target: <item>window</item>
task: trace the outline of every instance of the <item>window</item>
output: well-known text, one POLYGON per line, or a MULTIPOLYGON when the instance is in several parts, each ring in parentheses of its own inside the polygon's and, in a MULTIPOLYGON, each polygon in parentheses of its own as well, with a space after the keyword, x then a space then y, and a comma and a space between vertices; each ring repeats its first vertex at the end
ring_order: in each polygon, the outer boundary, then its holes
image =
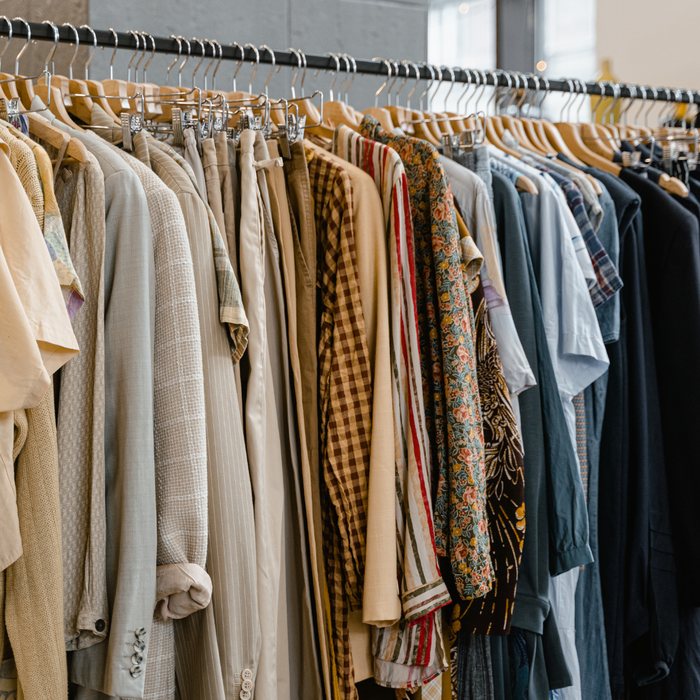
MULTIPOLYGON (((539 32, 538 71, 550 79, 577 78, 589 81, 594 78, 596 71, 596 0, 541 0, 541 15, 543 21, 539 23, 539 32)), ((567 95, 552 93, 542 107, 547 118, 558 120, 561 109, 567 99, 567 95)), ((578 116, 583 121, 588 121, 590 117, 589 102, 576 102, 583 105, 578 116)))
MULTIPOLYGON (((496 64, 496 0, 469 0, 462 2, 451 0, 432 0, 428 17, 428 62, 438 66, 493 69, 496 64)), ((464 84, 456 84, 448 99, 448 111, 455 111, 457 101, 464 91, 464 84)), ((436 96, 435 107, 443 110, 443 101, 448 92, 450 79, 448 72, 443 76, 446 80, 440 90, 440 94, 436 96)))

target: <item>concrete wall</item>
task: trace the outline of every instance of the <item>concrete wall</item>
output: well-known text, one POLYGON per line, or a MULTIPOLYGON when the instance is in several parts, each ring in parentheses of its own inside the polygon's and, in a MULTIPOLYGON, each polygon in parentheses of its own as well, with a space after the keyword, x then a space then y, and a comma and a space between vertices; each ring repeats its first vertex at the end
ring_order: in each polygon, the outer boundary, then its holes
MULTIPOLYGON (((88 22, 90 0, 0 0, 0 15, 4 15, 12 19, 19 16, 32 22, 52 21, 58 25, 67 22, 79 26, 88 22)), ((44 62, 51 48, 49 43, 43 41, 30 45, 20 60, 20 74, 29 76, 38 74, 44 67, 44 62)), ((2 59, 2 70, 7 73, 14 73, 14 63, 15 57, 25 43, 25 39, 13 38, 2 59)), ((68 75, 68 65, 74 53, 74 48, 66 45, 60 45, 57 49, 55 60, 56 73, 68 75)), ((81 75, 87 52, 81 48, 74 64, 74 69, 80 67, 81 75)), ((5 37, 6 27, 4 21, 0 21, 0 27, 5 37)), ((3 47, 7 41, 3 38, 1 42, 3 47)))
MULTIPOLYGON (((89 0, 90 25, 99 28, 113 27, 120 31, 135 29, 163 36, 178 34, 216 39, 224 45, 236 40, 240 43, 267 44, 274 50, 285 50, 290 46, 300 48, 308 53, 346 52, 358 58, 370 59, 376 56, 425 61, 427 52, 427 0, 196 0, 89 0)), ((358 76, 351 90, 352 105, 361 108, 372 105, 374 92, 381 83, 380 79, 358 76)), ((166 67, 172 58, 157 55, 148 69, 148 80, 159 83, 164 80, 166 67)), ((292 72, 284 67, 270 84, 272 95, 287 96, 292 72)), ((323 74, 315 77, 313 71, 307 71, 306 86, 321 89, 327 99, 331 77, 323 74)), ((217 87, 229 89, 236 63, 223 62, 217 76, 217 87)), ((106 74, 110 51, 97 52, 93 65, 95 77, 106 74)), ((260 66, 253 86, 254 92, 260 92, 269 73, 269 66, 260 66)), ((238 89, 246 89, 252 69, 249 64, 242 67, 238 75, 238 89)), ((120 75, 124 73, 130 56, 121 50, 115 63, 120 75)), ((183 71, 183 85, 190 85, 192 70, 197 62, 191 58, 183 71)), ((203 63, 198 75, 207 67, 203 63)), ((176 77, 173 68, 171 84, 176 77)), ((343 77, 336 82, 337 89, 343 77)))

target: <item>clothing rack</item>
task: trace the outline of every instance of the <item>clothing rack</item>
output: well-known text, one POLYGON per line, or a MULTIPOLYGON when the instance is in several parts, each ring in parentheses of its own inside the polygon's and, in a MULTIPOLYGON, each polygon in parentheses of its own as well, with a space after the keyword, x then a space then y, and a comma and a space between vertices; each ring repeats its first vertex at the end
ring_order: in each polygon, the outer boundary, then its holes
MULTIPOLYGON (((480 84, 482 71, 486 77, 486 84, 492 86, 513 87, 513 76, 518 76, 521 88, 525 80, 529 89, 546 89, 552 92, 573 93, 581 94, 583 81, 570 79, 551 80, 539 76, 539 84, 531 75, 501 70, 480 71, 471 69, 454 69, 454 82, 480 84)), ((192 39, 190 57, 221 57, 225 60, 248 61, 255 63, 298 67, 298 56, 290 51, 274 51, 274 58, 266 48, 256 52, 249 48, 243 48, 243 56, 237 46, 221 45, 222 53, 214 54, 214 47, 200 44, 192 39)), ((651 88, 646 86, 646 98, 656 102, 700 103, 700 91, 672 88, 651 88)), ((54 41, 54 29, 47 23, 26 22, 15 19, 12 23, 12 37, 27 37, 31 32, 31 39, 54 41)), ((114 31, 94 29, 95 39, 89 29, 77 29, 80 45, 115 48, 114 31)), ((395 76, 394 71, 390 73, 384 60, 354 59, 352 72, 358 74, 384 76, 395 76)), ((150 41, 145 53, 182 54, 176 39, 148 35, 150 41)), ((336 59, 325 55, 305 54, 307 69, 336 70, 336 59)), ((132 34, 117 31, 118 49, 144 50, 132 34)), ((631 97, 642 98, 639 86, 619 83, 613 86, 619 97, 631 97)), ((587 95, 603 95, 613 97, 613 87, 587 81, 585 85, 587 95)), ((65 26, 58 26, 58 43, 74 44, 75 34, 72 28, 65 26)), ((421 80, 429 80, 434 77, 425 65, 417 65, 421 80)), ((7 24, 3 17, 0 21, 0 36, 9 35, 7 24)), ((452 82, 452 74, 443 73, 443 82, 452 82)), ((410 77, 415 77, 415 71, 411 71, 410 77)))

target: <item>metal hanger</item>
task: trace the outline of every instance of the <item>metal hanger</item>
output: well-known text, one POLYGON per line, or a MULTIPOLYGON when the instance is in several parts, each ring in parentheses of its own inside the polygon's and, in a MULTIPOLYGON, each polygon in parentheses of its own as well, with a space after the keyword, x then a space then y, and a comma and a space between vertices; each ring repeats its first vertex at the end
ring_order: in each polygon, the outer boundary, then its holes
POLYGON ((229 46, 233 46, 237 48, 241 53, 241 57, 237 63, 237 67, 232 80, 232 91, 237 93, 236 81, 238 73, 242 66, 244 60, 245 54, 244 48, 237 42, 234 41, 229 44, 229 46))
POLYGON ((411 61, 405 61, 405 63, 413 67, 415 74, 416 81, 413 86, 411 90, 407 96, 407 109, 411 110, 411 99, 415 92, 417 88, 421 78, 420 71, 416 63, 411 61))
POLYGON ((182 87, 182 71, 189 59, 191 54, 191 46, 189 41, 183 36, 180 34, 178 38, 185 42, 187 46, 187 56, 183 60, 178 70, 178 87, 182 87))
MULTIPOLYGON (((143 68, 143 83, 146 84, 147 82, 147 69, 154 57, 156 50, 156 45, 155 38, 150 34, 145 32, 141 32, 142 36, 149 38, 151 40, 152 46, 151 55, 146 63, 143 68)), ((145 40, 144 43, 145 46, 145 40)))
MULTIPOLYGON (((334 77, 329 88, 329 101, 334 101, 334 94, 333 90, 335 83, 337 79, 337 75, 340 69, 340 63, 338 55, 334 53, 328 52, 324 55, 332 57, 335 63, 335 71, 331 70, 331 75, 334 77)), ((319 74, 317 70, 316 75, 319 74)))
POLYGON ((223 49, 221 44, 216 40, 212 40, 212 42, 218 50, 219 54, 219 58, 213 73, 212 76, 212 90, 216 90, 216 77, 221 64, 223 60, 223 49))
POLYGON ((205 93, 208 89, 208 74, 217 58, 217 53, 216 48, 213 41, 207 38, 206 37, 203 41, 211 47, 212 51, 212 57, 203 75, 204 89, 205 93))
POLYGON ((12 38, 13 32, 12 22, 10 21, 8 17, 4 15, 0 15, 0 19, 4 20, 8 26, 8 38, 3 48, 0 52, 0 71, 1 69, 2 58, 8 47, 12 38))
POLYGON ((419 111, 423 111, 423 100, 429 92, 434 82, 434 71, 432 67, 426 62, 419 62, 418 65, 422 65, 429 71, 431 76, 430 81, 427 86, 425 90, 421 94, 419 98, 419 111))
POLYGON ((270 54, 272 66, 269 74, 265 82, 264 87, 264 92, 267 97, 268 95, 268 87, 274 73, 280 70, 280 66, 276 66, 276 56, 274 52, 270 47, 263 43, 259 48, 266 51, 270 54))
POLYGON ((383 63, 387 68, 387 78, 382 84, 376 91, 375 94, 374 107, 378 108, 378 104, 379 96, 382 92, 387 86, 390 79, 392 75, 392 67, 390 62, 386 59, 376 57, 371 60, 375 62, 379 61, 383 63))
MULTIPOLYGON (((166 70, 165 85, 168 85, 170 70, 176 65, 179 60, 181 56, 182 50, 182 42, 180 37, 172 34, 168 38, 175 40, 178 46, 178 52, 176 57, 169 66, 168 66, 166 70)), ((110 65, 110 71, 111 69, 111 63, 110 65)))
POLYGON ((251 61, 251 65, 254 65, 254 69, 252 74, 249 80, 249 87, 248 92, 252 95, 253 91, 252 85, 259 66, 260 58, 259 52, 257 48, 251 43, 247 43, 244 48, 250 48, 254 52, 255 58, 255 62, 251 61))
POLYGON ((350 88, 354 83, 357 72, 357 62, 353 57, 344 52, 343 57, 349 59, 352 64, 353 72, 349 83, 345 89, 345 102, 348 106, 349 92, 350 88))
POLYGON ((127 83, 131 83, 131 68, 134 61, 139 51, 140 47, 140 40, 141 38, 138 32, 134 30, 129 30, 127 33, 133 36, 136 43, 136 47, 127 68, 127 83))
POLYGON ((192 78, 192 87, 194 88, 196 85, 196 74, 204 60, 205 51, 204 42, 196 37, 192 37, 191 41, 199 44, 201 57, 199 61, 193 71, 192 78))

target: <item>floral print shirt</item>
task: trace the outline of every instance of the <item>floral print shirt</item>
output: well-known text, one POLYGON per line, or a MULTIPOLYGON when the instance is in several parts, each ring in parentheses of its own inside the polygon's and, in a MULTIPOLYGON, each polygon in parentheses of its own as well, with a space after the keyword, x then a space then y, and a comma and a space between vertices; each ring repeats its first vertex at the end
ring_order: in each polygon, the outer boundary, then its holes
POLYGON ((460 238, 452 195, 436 149, 432 145, 415 138, 394 135, 381 129, 379 123, 370 117, 364 117, 360 129, 362 136, 388 145, 399 153, 406 171, 413 224, 416 291, 424 401, 428 431, 431 438, 432 488, 434 495, 435 538, 438 554, 449 558, 457 592, 464 600, 484 596, 491 588, 493 579, 487 518, 483 431, 477 379, 473 311, 464 283, 460 238))

